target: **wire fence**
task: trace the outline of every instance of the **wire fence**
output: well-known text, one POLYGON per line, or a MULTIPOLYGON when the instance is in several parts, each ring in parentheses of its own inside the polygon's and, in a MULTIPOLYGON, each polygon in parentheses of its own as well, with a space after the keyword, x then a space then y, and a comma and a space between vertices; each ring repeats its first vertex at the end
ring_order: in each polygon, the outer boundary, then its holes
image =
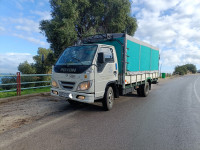
POLYGON ((1 80, 0 85, 0 93, 3 92, 7 92, 16 91, 18 96, 22 95, 21 94, 21 90, 32 89, 42 88, 46 87, 50 87, 51 79, 51 74, 21 74, 18 71, 16 75, 0 75, 1 80))

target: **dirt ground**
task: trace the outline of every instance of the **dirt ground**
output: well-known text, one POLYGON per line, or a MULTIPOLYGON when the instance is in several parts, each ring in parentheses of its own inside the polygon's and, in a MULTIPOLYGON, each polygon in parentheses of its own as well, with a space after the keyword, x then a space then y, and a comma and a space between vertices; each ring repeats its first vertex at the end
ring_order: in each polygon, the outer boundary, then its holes
POLYGON ((19 127, 25 124, 28 124, 35 120, 41 119, 43 117, 63 110, 66 105, 68 105, 68 102, 61 98, 57 97, 49 96, 44 96, 46 95, 42 96, 37 96, 23 99, 0 104, 0 133, 2 133, 10 129, 19 127))

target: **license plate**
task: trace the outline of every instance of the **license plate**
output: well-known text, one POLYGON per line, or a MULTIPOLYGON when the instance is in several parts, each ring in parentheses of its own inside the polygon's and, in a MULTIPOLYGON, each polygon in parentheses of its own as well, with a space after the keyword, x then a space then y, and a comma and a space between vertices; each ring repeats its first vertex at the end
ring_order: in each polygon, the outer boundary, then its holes
POLYGON ((68 98, 69 96, 69 94, 68 93, 60 92, 59 91, 59 96, 68 98))

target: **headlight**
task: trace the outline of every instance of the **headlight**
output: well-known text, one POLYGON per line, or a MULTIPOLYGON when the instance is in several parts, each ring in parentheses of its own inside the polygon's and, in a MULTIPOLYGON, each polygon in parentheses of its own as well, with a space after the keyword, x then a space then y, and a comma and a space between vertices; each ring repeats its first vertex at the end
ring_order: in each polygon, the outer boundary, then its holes
POLYGON ((81 83, 78 85, 77 91, 78 90, 82 90, 80 91, 87 90, 91 87, 92 84, 92 81, 86 81, 81 83))
POLYGON ((58 87, 58 85, 56 81, 52 80, 52 87, 58 87))

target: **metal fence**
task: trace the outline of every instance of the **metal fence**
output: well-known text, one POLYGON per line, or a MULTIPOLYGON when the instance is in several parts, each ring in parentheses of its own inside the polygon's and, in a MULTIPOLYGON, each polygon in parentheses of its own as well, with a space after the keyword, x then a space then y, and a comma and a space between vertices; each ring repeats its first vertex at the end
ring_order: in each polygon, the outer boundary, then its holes
POLYGON ((46 87, 50 87, 51 80, 44 81, 40 81, 26 82, 20 82, 22 81, 21 78, 24 77, 32 78, 34 77, 38 77, 51 76, 51 74, 20 74, 20 72, 16 72, 18 73, 15 75, 0 75, 0 77, 12 77, 16 78, 16 82, 14 83, 0 83, 0 89, 3 86, 14 86, 16 87, 9 90, 0 90, 0 92, 7 92, 16 91, 18 96, 22 95, 21 94, 21 90, 32 89, 42 88, 46 87), (43 86, 39 86, 27 87, 21 88, 22 85, 33 84, 38 84, 40 83, 48 83, 48 85, 43 86))

